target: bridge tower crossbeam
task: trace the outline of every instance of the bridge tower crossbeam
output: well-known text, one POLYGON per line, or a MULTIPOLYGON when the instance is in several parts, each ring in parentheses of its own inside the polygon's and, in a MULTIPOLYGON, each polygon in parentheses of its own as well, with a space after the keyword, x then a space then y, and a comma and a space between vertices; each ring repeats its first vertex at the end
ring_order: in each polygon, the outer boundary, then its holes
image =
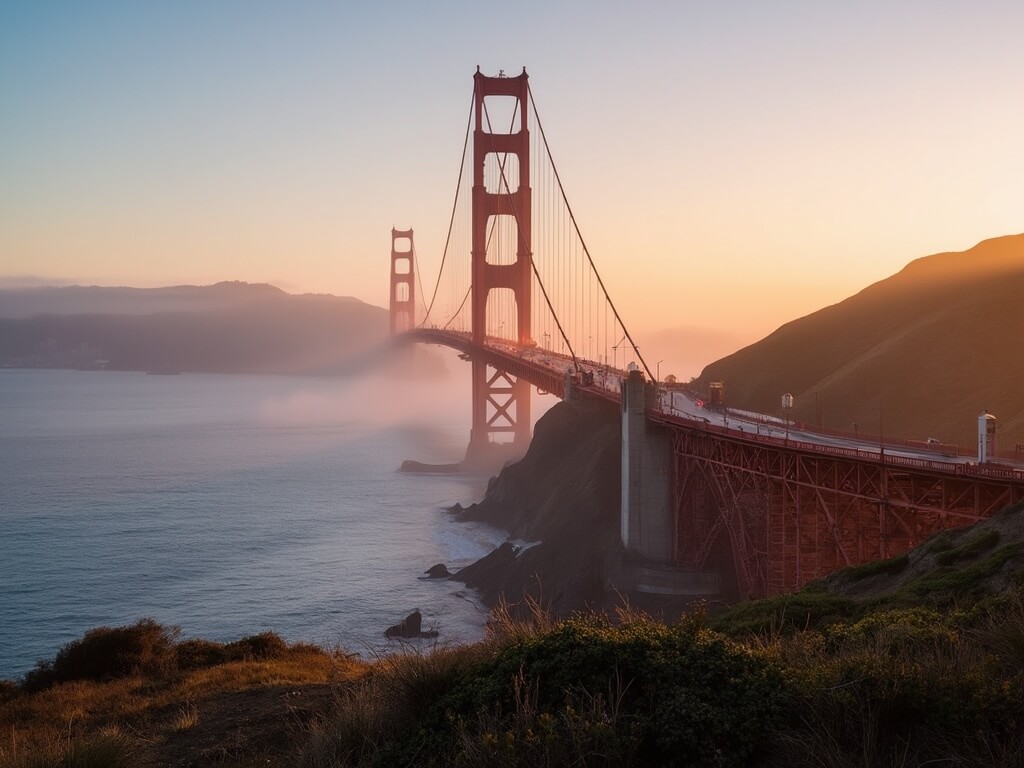
POLYGON ((390 329, 391 336, 411 330, 415 327, 415 262, 413 238, 413 229, 397 230, 392 227, 391 234, 392 238, 389 313, 390 329), (408 241, 408 249, 398 249, 404 240, 408 241))
MULTIPOLYGON (((482 345, 487 341, 487 305, 490 292, 495 289, 510 289, 515 299, 517 340, 521 344, 531 342, 531 295, 532 285, 530 147, 528 124, 528 76, 525 71, 515 77, 488 77, 477 71, 474 77, 474 109, 471 274, 472 286, 471 309, 473 342, 482 345), (488 231, 494 216, 513 216, 515 221, 516 261, 509 263, 490 263, 487 257, 488 231), (493 96, 513 97, 518 101, 519 131, 510 133, 492 133, 487 125, 485 99, 493 96), (485 184, 485 162, 489 154, 517 157, 518 164, 518 186, 514 189, 502 173, 502 185, 497 192, 489 191, 485 184)), ((472 427, 469 450, 469 457, 487 452, 497 436, 511 434, 513 450, 524 453, 531 439, 530 383, 501 371, 490 373, 486 361, 475 357, 472 362, 472 427)))

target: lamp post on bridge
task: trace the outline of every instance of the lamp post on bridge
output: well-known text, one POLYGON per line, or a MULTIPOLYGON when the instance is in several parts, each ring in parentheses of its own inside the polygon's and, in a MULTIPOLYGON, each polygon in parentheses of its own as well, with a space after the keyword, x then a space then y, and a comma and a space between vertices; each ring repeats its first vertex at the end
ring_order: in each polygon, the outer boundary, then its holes
POLYGON ((655 387, 658 409, 661 410, 663 406, 662 399, 662 391, 660 375, 660 365, 663 360, 659 360, 656 364, 656 376, 655 387))
POLYGON ((545 347, 544 345, 545 350, 550 350, 550 339, 551 335, 549 332, 545 332, 543 335, 545 342, 545 347))
POLYGON ((789 421, 790 413, 793 407, 794 401, 793 394, 787 393, 782 396, 781 402, 785 425, 785 439, 788 443, 790 422, 789 421))
POLYGON ((617 351, 624 341, 626 337, 624 333, 622 338, 614 345, 612 346, 613 354, 613 368, 617 369, 617 351))

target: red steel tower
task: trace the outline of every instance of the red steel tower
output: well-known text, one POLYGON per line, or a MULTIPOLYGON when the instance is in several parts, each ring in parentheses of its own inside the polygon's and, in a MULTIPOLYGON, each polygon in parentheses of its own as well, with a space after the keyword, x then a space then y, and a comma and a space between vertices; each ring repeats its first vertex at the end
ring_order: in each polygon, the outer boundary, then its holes
POLYGON ((390 318, 390 333, 394 335, 415 328, 415 274, 413 236, 413 229, 397 230, 393 228, 391 232, 392 238, 391 261, 390 296, 389 314, 390 318), (408 240, 408 248, 402 251, 397 248, 403 240, 408 240))
MULTIPOLYGON (((511 289, 515 300, 518 344, 531 343, 531 276, 532 270, 530 160, 528 121, 528 76, 525 70, 516 77, 487 77, 478 70, 474 77, 475 130, 473 139, 472 240, 472 335, 475 343, 483 344, 487 336, 487 301, 492 289, 511 289), (488 231, 495 216, 511 216, 515 219, 516 259, 513 263, 490 263, 487 258, 488 231), (491 96, 516 98, 519 118, 519 132, 493 133, 487 130, 485 99, 491 96), (501 156, 502 167, 508 155, 514 155, 518 162, 518 188, 511 189, 512 180, 504 180, 497 192, 488 191, 485 184, 485 162, 488 155, 501 156)), ((530 442, 530 383, 499 370, 488 371, 486 362, 474 359, 472 363, 472 427, 469 453, 479 455, 497 435, 511 434, 513 447, 524 451, 530 442)))

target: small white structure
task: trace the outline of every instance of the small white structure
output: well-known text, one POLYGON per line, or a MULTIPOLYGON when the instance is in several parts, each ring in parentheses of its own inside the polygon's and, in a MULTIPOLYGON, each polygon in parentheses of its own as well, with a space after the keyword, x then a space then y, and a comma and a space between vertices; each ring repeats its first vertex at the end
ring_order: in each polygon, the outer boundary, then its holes
POLYGON ((995 416, 983 410, 978 418, 978 463, 985 463, 994 459, 996 452, 996 428, 997 420, 995 416))
POLYGON ((791 393, 787 393, 782 395, 781 402, 781 406, 785 412, 792 409, 794 404, 794 397, 791 393))

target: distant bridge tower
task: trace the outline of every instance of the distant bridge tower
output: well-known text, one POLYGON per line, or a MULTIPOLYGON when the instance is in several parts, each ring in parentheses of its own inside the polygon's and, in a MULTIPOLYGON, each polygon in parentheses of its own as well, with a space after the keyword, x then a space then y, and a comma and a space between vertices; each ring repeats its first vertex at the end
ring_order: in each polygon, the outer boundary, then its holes
POLYGON ((393 228, 391 232, 392 238, 391 261, 390 296, 389 314, 390 318, 390 334, 394 335, 413 329, 415 325, 415 267, 413 237, 413 229, 397 230, 393 228), (409 247, 399 250, 399 246, 404 245, 403 241, 407 241, 409 247))
MULTIPOLYGON (((517 342, 531 343, 531 291, 532 281, 530 155, 528 124, 528 76, 525 70, 517 77, 487 77, 478 69, 474 77, 474 102, 475 128, 473 140, 472 239, 472 335, 475 343, 484 343, 487 336, 487 301, 492 289, 510 289, 514 295, 517 315, 517 342), (486 260, 489 224, 494 216, 512 216, 516 222, 516 261, 497 265, 486 260), (491 133, 487 128, 484 106, 486 97, 513 97, 518 101, 519 131, 512 133, 491 133), (492 163, 501 155, 514 155, 518 162, 517 173, 508 179, 509 188, 489 192, 485 185, 485 160, 493 154, 492 163)), ((486 362, 474 359, 472 363, 472 428, 469 451, 470 458, 486 453, 493 438, 503 433, 512 435, 512 447, 524 453, 531 437, 530 384, 498 369, 489 374, 486 362)))

